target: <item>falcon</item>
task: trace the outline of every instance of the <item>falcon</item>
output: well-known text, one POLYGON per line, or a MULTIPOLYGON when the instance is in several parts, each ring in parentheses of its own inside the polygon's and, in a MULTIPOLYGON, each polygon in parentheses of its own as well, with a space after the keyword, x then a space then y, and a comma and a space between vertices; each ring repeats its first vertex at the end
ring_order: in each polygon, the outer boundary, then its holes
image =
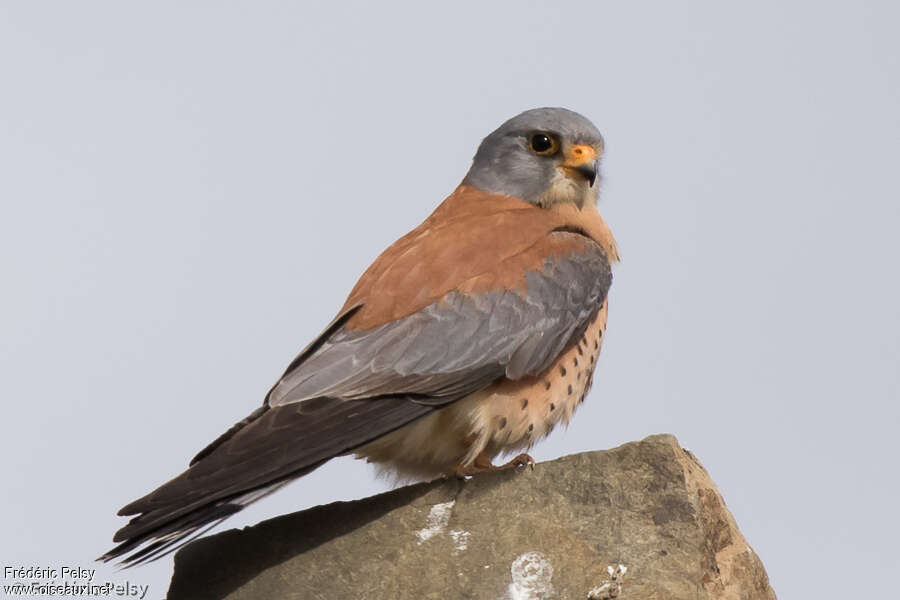
POLYGON ((601 134, 587 118, 564 108, 537 108, 512 117, 483 140, 463 181, 421 224, 386 249, 363 274, 332 322, 292 361, 258 408, 198 453, 183 473, 119 510, 119 516, 135 516, 113 536, 117 545, 98 559, 132 565, 158 558, 252 503, 338 456, 352 454, 406 478, 467 477, 481 472, 534 464, 526 453, 495 467, 495 456, 525 451, 560 423, 567 424, 590 387, 606 325, 612 263, 619 260, 615 239, 597 209, 600 159, 605 146, 601 134))

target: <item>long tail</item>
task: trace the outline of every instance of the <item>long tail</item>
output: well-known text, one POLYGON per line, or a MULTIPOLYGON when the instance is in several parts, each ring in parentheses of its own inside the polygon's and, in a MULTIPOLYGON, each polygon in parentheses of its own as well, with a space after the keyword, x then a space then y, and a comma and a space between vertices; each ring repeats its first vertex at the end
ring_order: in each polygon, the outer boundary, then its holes
POLYGON ((262 407, 234 426, 198 454, 187 470, 147 495, 123 507, 119 512, 119 516, 136 515, 112 539, 119 544, 97 559, 106 562, 120 558, 123 566, 131 566, 155 560, 175 550, 250 504, 279 489, 291 481, 312 471, 331 458, 350 451, 431 412, 435 408, 415 402, 413 397, 392 396, 361 400, 317 398, 278 407, 262 407))

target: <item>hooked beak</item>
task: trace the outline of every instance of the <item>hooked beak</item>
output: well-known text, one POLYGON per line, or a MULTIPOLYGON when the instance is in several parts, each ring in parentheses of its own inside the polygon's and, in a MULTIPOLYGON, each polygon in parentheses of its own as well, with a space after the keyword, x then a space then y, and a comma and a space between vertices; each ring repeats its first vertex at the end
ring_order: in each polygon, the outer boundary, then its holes
POLYGON ((593 186, 596 180, 598 168, 598 156, 596 151, 591 145, 575 145, 568 150, 565 155, 565 159, 561 166, 570 176, 575 176, 580 177, 588 181, 590 186, 593 186))

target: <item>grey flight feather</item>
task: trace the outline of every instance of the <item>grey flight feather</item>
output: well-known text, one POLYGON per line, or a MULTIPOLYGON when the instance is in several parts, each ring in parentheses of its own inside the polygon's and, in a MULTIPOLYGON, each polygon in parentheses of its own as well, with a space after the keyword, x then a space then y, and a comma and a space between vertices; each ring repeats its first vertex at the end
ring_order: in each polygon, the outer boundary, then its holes
MULTIPOLYGON (((340 330, 335 332, 301 363, 284 375, 269 395, 269 406, 280 406, 322 396, 347 399, 358 399, 395 394, 425 395, 430 403, 440 404, 462 393, 473 392, 502 376, 515 380, 543 371, 578 331, 584 328, 605 297, 611 282, 609 261, 599 245, 591 244, 591 251, 546 260, 543 270, 526 273, 527 292, 523 295, 507 290, 470 296, 455 292, 411 315, 368 330, 340 330)), ((578 236, 568 232, 557 232, 553 236, 578 236)))

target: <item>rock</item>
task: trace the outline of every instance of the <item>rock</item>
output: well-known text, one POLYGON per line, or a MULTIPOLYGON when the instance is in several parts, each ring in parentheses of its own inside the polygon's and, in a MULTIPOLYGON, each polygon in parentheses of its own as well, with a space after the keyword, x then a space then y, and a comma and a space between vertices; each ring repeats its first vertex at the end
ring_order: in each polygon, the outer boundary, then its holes
POLYGON ((175 556, 175 570, 168 596, 169 600, 217 598, 244 599, 469 599, 512 600, 614 598, 637 599, 775 599, 762 563, 747 543, 703 466, 671 435, 657 435, 610 450, 572 455, 521 470, 484 474, 465 481, 445 480, 406 487, 362 500, 335 503, 272 519, 240 531, 233 530, 193 542, 175 556))

